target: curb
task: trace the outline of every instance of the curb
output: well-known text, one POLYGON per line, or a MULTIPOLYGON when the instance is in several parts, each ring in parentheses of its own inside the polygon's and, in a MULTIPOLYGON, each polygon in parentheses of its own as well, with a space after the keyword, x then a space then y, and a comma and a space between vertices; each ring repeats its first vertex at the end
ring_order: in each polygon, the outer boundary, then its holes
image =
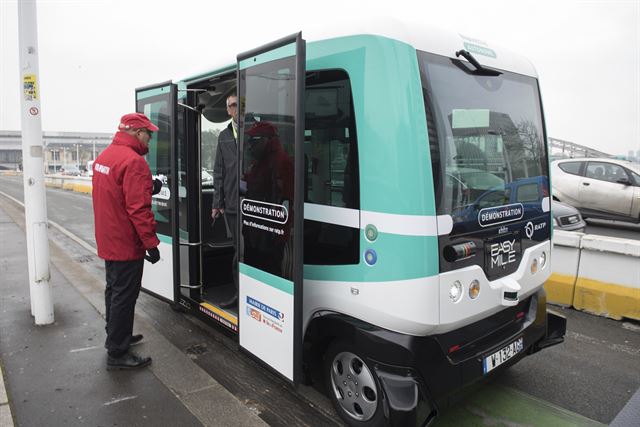
MULTIPOLYGON (((249 407, 221 385, 199 366, 155 329, 153 322, 143 311, 136 311, 135 322, 139 331, 145 335, 148 348, 154 356, 153 364, 148 368, 203 425, 233 426, 237 425, 261 427, 267 425, 259 416, 259 411, 249 407), (170 361, 180 360, 179 371, 170 361)), ((102 279, 85 270, 80 264, 68 256, 58 244, 50 238, 50 262, 55 265, 68 281, 89 303, 104 318, 104 291, 102 279)), ((25 208, 21 202, 12 197, 0 192, 0 196, 4 196, 15 203, 3 206, 6 213, 24 231, 24 211, 20 211, 19 206, 25 208)), ((0 426, 14 427, 9 405, 0 403, 0 426), (3 417, 5 405, 9 409, 7 425, 3 417)), ((57 224, 48 222, 68 237, 74 236, 57 224)), ((95 250, 85 243, 84 248, 95 254, 95 250)))
POLYGON ((4 377, 2 364, 0 362, 0 425, 4 427, 13 427, 14 423, 10 405, 9 402, 7 393, 4 382, 4 377))

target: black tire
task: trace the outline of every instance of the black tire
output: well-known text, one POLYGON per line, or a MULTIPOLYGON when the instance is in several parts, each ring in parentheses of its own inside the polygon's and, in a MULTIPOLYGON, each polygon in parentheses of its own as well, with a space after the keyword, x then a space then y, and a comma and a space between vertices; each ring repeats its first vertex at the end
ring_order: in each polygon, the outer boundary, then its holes
POLYGON ((348 425, 354 427, 377 427, 386 425, 382 403, 383 395, 379 381, 373 370, 358 353, 358 349, 343 341, 333 341, 327 349, 323 362, 323 377, 325 382, 326 392, 340 418, 348 425))

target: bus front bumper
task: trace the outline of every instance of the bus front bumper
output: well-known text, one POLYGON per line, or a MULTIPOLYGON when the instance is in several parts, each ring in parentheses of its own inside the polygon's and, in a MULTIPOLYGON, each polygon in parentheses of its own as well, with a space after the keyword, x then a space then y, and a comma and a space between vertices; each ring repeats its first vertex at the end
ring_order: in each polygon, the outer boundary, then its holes
POLYGON ((413 337, 408 346, 414 358, 413 366, 405 366, 371 360, 384 395, 383 402, 386 418, 391 426, 427 426, 437 415, 439 410, 459 400, 465 394, 460 392, 477 382, 511 366, 526 356, 562 342, 566 331, 566 318, 556 313, 545 310, 536 310, 536 316, 522 329, 489 347, 482 346, 475 354, 457 360, 444 352, 435 353, 434 337, 413 337), (524 344, 521 350, 514 356, 489 371, 485 367, 487 358, 521 339, 524 344))

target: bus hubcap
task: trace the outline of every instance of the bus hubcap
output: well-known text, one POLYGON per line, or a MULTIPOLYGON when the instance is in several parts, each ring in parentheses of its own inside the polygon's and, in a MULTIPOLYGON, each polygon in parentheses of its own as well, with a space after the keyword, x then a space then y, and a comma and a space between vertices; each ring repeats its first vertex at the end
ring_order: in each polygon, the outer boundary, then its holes
POLYGON ((337 400, 346 413, 351 417, 359 421, 367 421, 375 414, 378 402, 378 396, 376 384, 372 374, 364 362, 355 354, 348 352, 342 352, 336 355, 332 363, 331 374, 331 380, 333 391, 337 400))

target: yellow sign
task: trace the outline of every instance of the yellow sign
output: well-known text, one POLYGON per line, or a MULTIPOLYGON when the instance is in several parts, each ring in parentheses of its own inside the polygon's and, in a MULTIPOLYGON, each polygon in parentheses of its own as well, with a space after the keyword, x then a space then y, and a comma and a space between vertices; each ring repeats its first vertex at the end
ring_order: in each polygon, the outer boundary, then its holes
POLYGON ((23 78, 23 87, 24 99, 27 101, 33 101, 38 99, 37 84, 36 74, 25 74, 23 78))

